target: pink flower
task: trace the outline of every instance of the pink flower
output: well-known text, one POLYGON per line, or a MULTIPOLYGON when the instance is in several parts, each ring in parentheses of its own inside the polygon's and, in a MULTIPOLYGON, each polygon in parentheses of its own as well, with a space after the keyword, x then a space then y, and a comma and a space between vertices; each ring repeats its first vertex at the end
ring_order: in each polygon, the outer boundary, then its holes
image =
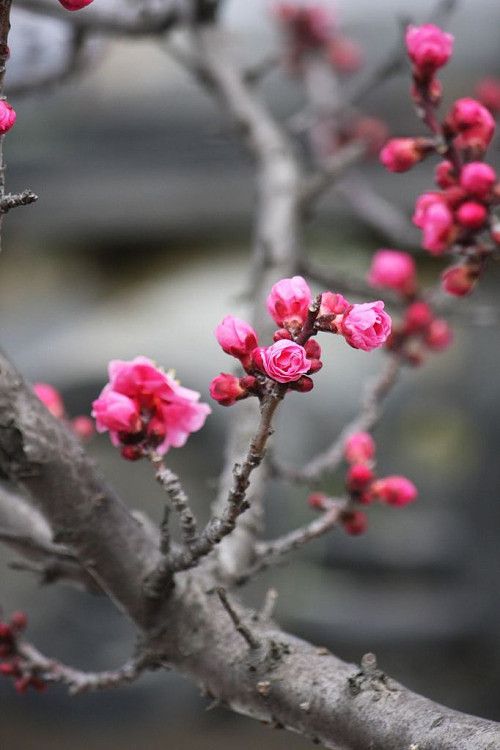
POLYGON ((0 134, 4 134, 8 132, 13 126, 16 120, 16 112, 9 103, 5 100, 0 100, 0 134))
POLYGON ((380 161, 386 168, 389 171, 398 173, 407 171, 423 159, 429 150, 429 148, 421 138, 395 138, 389 140, 380 153, 380 161))
POLYGON ((427 330, 425 336, 425 342, 430 349, 437 351, 441 351, 449 347, 453 340, 453 334, 451 328, 445 320, 441 319, 434 319, 427 330))
POLYGON ((374 475, 372 469, 364 463, 354 464, 348 469, 346 483, 350 492, 361 492, 365 491, 374 479, 374 475))
POLYGON ((445 124, 450 131, 456 134, 455 145, 461 149, 473 149, 480 153, 484 152, 492 139, 495 128, 495 122, 490 112, 479 102, 471 98, 463 98, 456 101, 448 115, 445 124))
POLYGON ((285 339, 281 339, 268 347, 255 350, 254 355, 254 360, 258 367, 264 371, 271 379, 281 383, 288 383, 299 380, 301 376, 308 372, 311 366, 311 362, 307 357, 304 347, 285 339))
POLYGON ((39 399, 56 419, 60 419, 64 418, 65 412, 63 401, 59 392, 52 385, 44 383, 37 383, 33 385, 33 391, 39 399))
POLYGON ((405 37, 408 54, 413 63, 420 72, 428 75, 433 73, 439 68, 445 65, 452 55, 454 38, 451 34, 443 32, 441 29, 433 24, 425 24, 417 27, 412 25, 408 26, 405 37))
POLYGON ((471 195, 480 199, 484 199, 488 197, 495 183, 497 178, 495 170, 490 166, 482 162, 471 162, 463 166, 460 175, 460 184, 464 190, 471 195))
POLYGON ((471 293, 473 290, 478 278, 478 272, 466 264, 449 267, 441 274, 441 286, 443 290, 449 294, 456 296, 465 296, 471 293))
POLYGON ((418 492, 415 486, 410 480, 403 476, 394 475, 380 479, 373 483, 372 487, 372 491, 381 501, 390 505, 402 507, 412 502, 416 499, 418 492))
POLYGON ((429 326, 433 319, 433 314, 431 309, 427 303, 423 301, 416 301, 407 307, 405 318, 405 333, 410 334, 420 332, 429 326))
POLYGON ((361 68, 363 63, 363 54, 360 46, 352 40, 346 37, 338 36, 329 43, 327 52, 329 60, 333 67, 343 73, 351 73, 355 72, 361 68))
POLYGON ((91 438, 94 433, 94 426, 93 422, 89 417, 82 415, 72 418, 70 425, 73 432, 76 436, 82 440, 87 440, 91 438))
POLYGON ((241 387, 239 378, 229 373, 222 373, 212 380, 209 387, 211 397, 223 406, 231 406, 238 400, 247 395, 247 391, 241 387))
POLYGON ((434 255, 440 255, 446 250, 453 240, 456 233, 453 215, 451 211, 440 194, 436 193, 426 193, 418 198, 413 219, 413 223, 423 230, 423 240, 422 244, 424 248, 434 255))
POLYGON ((244 321, 236 317, 230 315, 225 317, 221 323, 216 328, 215 333, 217 340, 224 351, 229 354, 240 359, 247 359, 251 353, 253 349, 257 347, 257 335, 252 327, 244 321))
POLYGON ((128 458, 132 458, 129 443, 134 442, 134 459, 138 457, 152 447, 160 454, 166 453, 170 447, 182 447, 190 434, 201 428, 211 410, 208 405, 199 402, 199 394, 182 386, 170 375, 157 368, 152 361, 140 355, 131 361, 111 361, 108 369, 110 381, 93 404, 93 413, 99 433, 109 429, 111 440, 115 445, 124 447, 122 454, 128 458))
POLYGON ((416 272, 415 262, 409 254, 401 251, 386 249, 381 249, 374 255, 368 277, 368 283, 376 287, 387 287, 403 294, 408 294, 413 292, 415 288, 416 272))
POLYGON ((359 433, 355 433, 348 437, 344 445, 344 455, 347 461, 352 464, 356 464, 368 462, 374 458, 376 449, 374 440, 368 432, 360 432, 359 433))
POLYGON ((94 0, 59 0, 60 4, 67 10, 72 11, 76 11, 81 9, 89 5, 94 0))
POLYGON ((444 160, 437 165, 435 169, 435 181, 438 186, 444 189, 456 185, 457 180, 454 171, 453 164, 448 160, 444 160))
POLYGON ((344 529, 349 535, 357 536, 365 533, 368 525, 368 520, 366 514, 361 511, 345 511, 341 517, 341 522, 344 529))
POLYGON ((384 344, 390 334, 392 322, 390 316, 384 311, 384 303, 380 301, 353 305, 344 315, 341 322, 340 331, 344 336, 348 344, 354 348, 370 351, 384 344))
POLYGON ((308 313, 308 309, 312 299, 312 295, 309 287, 303 277, 299 276, 293 276, 295 277, 283 279, 274 284, 267 299, 267 310, 271 316, 279 326, 291 327, 300 327, 306 319, 308 313))

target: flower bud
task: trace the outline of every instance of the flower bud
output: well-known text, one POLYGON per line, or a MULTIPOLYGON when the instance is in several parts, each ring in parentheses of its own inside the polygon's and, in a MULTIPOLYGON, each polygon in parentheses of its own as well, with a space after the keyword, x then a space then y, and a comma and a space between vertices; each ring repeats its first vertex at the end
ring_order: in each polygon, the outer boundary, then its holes
POLYGON ((86 440, 90 439, 93 435, 95 431, 93 422, 88 416, 80 415, 71 420, 70 426, 73 432, 78 438, 82 440, 86 440))
POLYGON ((471 149, 480 153, 484 152, 492 139, 495 128, 495 122, 489 111, 479 102, 471 98, 462 98, 455 102, 446 119, 445 125, 455 136, 455 145, 461 149, 471 149))
POLYGON ((291 389, 301 393, 306 393, 311 391, 314 387, 314 383, 312 379, 306 375, 302 375, 298 380, 294 382, 289 384, 289 386, 291 389))
POLYGON ((250 361, 249 355, 257 345, 257 335, 254 330, 248 323, 236 317, 230 315, 225 317, 215 330, 215 336, 223 351, 239 359, 250 361))
POLYGON ((81 9, 89 5, 94 0, 59 0, 60 4, 67 10, 72 11, 76 11, 81 9))
POLYGON ((0 136, 6 133, 14 126, 16 119, 16 112, 9 103, 5 100, 0 100, 0 136))
POLYGON ((345 458, 349 463, 354 464, 365 463, 373 459, 375 455, 375 442, 369 433, 365 432, 359 432, 351 435, 346 439, 344 446, 344 454, 345 458))
POLYGON ((341 521, 344 530, 350 535, 356 536, 365 533, 368 525, 368 520, 366 514, 361 511, 349 511, 342 514, 341 521))
POLYGON ((415 260, 407 253, 395 250, 387 250, 383 249, 376 252, 373 258, 370 270, 368 276, 368 283, 374 287, 390 288, 402 294, 410 294, 415 290, 416 273, 415 260))
POLYGON ((390 139, 380 152, 380 161, 385 166, 388 171, 398 173, 407 171, 424 158, 429 151, 429 146, 427 140, 420 138, 397 138, 390 139))
POLYGON ((309 358, 314 359, 320 359, 321 355, 321 347, 315 339, 311 338, 305 343, 304 348, 306 353, 309 358))
POLYGON ((363 63, 363 56, 361 48, 357 43, 345 37, 337 36, 329 42, 327 52, 328 59, 332 66, 342 73, 353 73, 360 69, 363 63))
POLYGON ((430 324, 433 319, 433 314, 431 309, 427 303, 422 301, 416 301, 407 308, 404 321, 406 334, 412 334, 424 330, 430 324))
POLYGON ((443 189, 456 185, 457 181, 453 165, 449 160, 444 160, 436 166, 434 175, 436 184, 443 189))
POLYGON ((441 275, 441 287, 445 292, 454 296, 466 296, 472 292, 478 279, 478 272, 476 268, 472 268, 468 263, 447 268, 441 275))
POLYGON ((57 419, 63 419, 65 414, 64 404, 61 395, 58 390, 51 385, 44 383, 35 383, 33 386, 33 391, 39 399, 53 416, 57 419))
POLYGON ((366 489, 366 487, 374 480, 374 474, 370 467, 363 463, 355 464, 349 467, 347 474, 347 487, 350 492, 360 492, 366 489))
POLYGON ((460 185, 471 195, 480 199, 486 199, 489 195, 497 179, 495 170, 490 166, 482 162, 471 162, 463 166, 460 175, 460 185))
POLYGON ((475 94, 478 100, 494 115, 500 111, 500 80, 490 77, 486 77, 478 83, 475 90, 475 94))
POLYGON ((380 301, 352 305, 342 318, 340 325, 340 331, 345 338, 348 344, 354 348, 370 351, 383 345, 390 335, 392 322, 390 316, 384 311, 384 302, 380 301))
POLYGON ((307 501, 310 507, 315 510, 324 511, 327 506, 327 502, 328 498, 327 495, 321 492, 314 492, 309 495, 307 501))
POLYGON ((293 276, 295 277, 283 279, 274 284, 267 299, 267 310, 271 316, 279 326, 298 328, 304 323, 308 313, 308 309, 312 299, 312 295, 309 287, 305 280, 300 276, 293 276))
POLYGON ((275 342, 282 339, 292 340, 292 334, 287 329, 281 328, 280 327, 273 335, 273 341, 275 342))
POLYGON ((372 488, 372 493, 382 501, 390 505, 402 507, 412 502, 416 499, 418 492, 415 486, 410 480, 403 476, 394 475, 380 479, 373 483, 372 488))
POLYGON ((446 321, 442 319, 434 319, 430 325, 425 335, 425 342, 430 349, 438 351, 446 349, 452 342, 453 338, 453 334, 451 329, 446 321))
POLYGON ((238 400, 248 395, 246 390, 241 387, 239 378, 229 373, 221 373, 212 380, 209 386, 209 390, 211 397, 223 406, 231 406, 238 400))
POLYGON ((488 216, 488 212, 486 208, 483 204, 473 201, 465 201, 458 209, 456 213, 456 217, 458 221, 464 228, 471 229, 480 229, 484 224, 488 216))
POLYGON ((446 64, 452 55, 454 38, 451 34, 443 32, 440 28, 433 24, 425 24, 420 26, 409 25, 407 29, 405 38, 408 55, 420 75, 429 76, 438 69, 446 64))

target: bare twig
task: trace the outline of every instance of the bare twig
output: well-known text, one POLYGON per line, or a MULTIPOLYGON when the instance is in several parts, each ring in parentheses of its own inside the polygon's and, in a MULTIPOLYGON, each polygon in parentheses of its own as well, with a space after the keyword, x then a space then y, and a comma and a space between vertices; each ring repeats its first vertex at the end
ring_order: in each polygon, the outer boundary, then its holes
POLYGON ((357 163, 366 151, 366 143, 359 141, 354 141, 342 147, 338 150, 326 161, 322 163, 321 170, 307 178, 304 182, 301 193, 300 200, 300 206, 303 211, 307 211, 320 196, 339 180, 350 167, 357 163))
POLYGON ((21 206, 25 206, 33 203, 38 200, 38 196, 31 190, 28 189, 18 194, 5 194, 0 200, 0 214, 6 214, 12 209, 21 206))
POLYGON ((231 604, 228 599, 227 593, 223 587, 217 587, 217 594, 225 610, 231 619, 237 631, 247 643, 250 649, 259 649, 262 643, 255 637, 251 631, 242 621, 240 617, 231 604))
POLYGON ((156 453, 152 453, 149 458, 155 470, 156 479, 163 488, 167 495, 172 508, 174 509, 179 518, 183 542, 188 549, 197 535, 197 523, 190 506, 188 497, 184 491, 177 475, 166 467, 162 457, 156 453))
POLYGON ((266 622, 270 621, 273 615, 277 601, 278 597, 278 593, 276 589, 270 587, 266 593, 264 603, 261 610, 259 614, 259 620, 266 622))
POLYGON ((46 682, 66 684, 69 688, 69 692, 73 695, 86 692, 119 687, 135 681, 147 670, 158 668, 161 664, 157 658, 146 652, 138 657, 130 660, 117 670, 98 672, 84 672, 68 666, 56 660, 48 658, 41 653, 30 643, 23 641, 17 644, 17 652, 23 673, 31 674, 46 682))

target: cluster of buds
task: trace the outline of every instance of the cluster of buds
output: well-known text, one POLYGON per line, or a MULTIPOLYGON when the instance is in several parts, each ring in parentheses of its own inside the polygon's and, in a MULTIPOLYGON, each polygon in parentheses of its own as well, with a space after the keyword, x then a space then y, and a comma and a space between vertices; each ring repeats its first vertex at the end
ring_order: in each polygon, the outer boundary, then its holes
POLYGON ((381 249, 375 253, 367 279, 369 284, 377 288, 387 288, 398 294, 405 306, 403 320, 393 324, 391 334, 386 343, 386 348, 404 358, 409 365, 421 365, 426 350, 439 351, 446 349, 452 343, 452 331, 446 320, 436 317, 430 305, 423 297, 418 285, 415 261, 411 255, 403 251, 388 249, 381 249))
POLYGON ((190 434, 202 428, 211 409, 207 404, 199 403, 200 394, 181 386, 174 378, 172 373, 166 373, 146 357, 139 356, 131 361, 115 360, 110 362, 108 369, 109 381, 93 404, 92 414, 95 418, 98 433, 108 431, 113 445, 120 448, 122 456, 128 460, 137 460, 154 452, 163 455, 172 447, 183 447, 190 434))
POLYGON ((81 440, 88 440, 94 433, 94 426, 92 420, 83 414, 71 419, 67 417, 63 400, 61 395, 58 390, 51 385, 46 383, 37 383, 33 385, 34 393, 56 419, 63 421, 70 430, 81 440))
POLYGON ((361 49, 357 43, 341 34, 338 30, 335 17, 331 8, 319 3, 298 4, 293 2, 277 2, 274 7, 274 14, 283 26, 289 40, 288 61, 289 67, 294 71, 300 70, 300 66, 304 56, 311 52, 322 54, 335 70, 341 73, 351 73, 357 71, 361 66, 363 61, 361 49))
POLYGON ((0 621, 0 675, 13 679, 16 691, 23 694, 31 687, 40 692, 46 690, 46 684, 38 675, 34 674, 31 670, 27 670, 18 652, 18 636, 25 630, 27 623, 27 619, 25 614, 21 612, 16 612, 11 615, 9 622, 0 621))
MULTIPOLYGON (((344 447, 344 456, 349 466, 346 478, 346 487, 350 500, 349 507, 340 515, 340 522, 347 533, 351 535, 360 535, 366 531, 368 523, 366 514, 355 507, 359 505, 368 505, 377 501, 396 507, 403 507, 416 500, 418 494, 415 485, 405 477, 396 475, 378 478, 375 473, 375 444, 370 434, 365 432, 360 432, 351 435, 346 441, 344 447)), ((315 509, 325 511, 331 501, 321 493, 314 493, 308 497, 309 505, 315 509)))
POLYGON ((308 283, 300 276, 279 280, 272 288, 267 300, 267 310, 278 327, 273 336, 274 343, 266 347, 259 346, 256 332, 247 322, 229 315, 217 326, 215 333, 217 340, 226 353, 238 359, 246 373, 245 377, 238 377, 229 373, 222 373, 211 381, 210 388, 211 396, 222 405, 229 406, 242 399, 252 395, 262 398, 272 383, 278 383, 298 392, 309 392, 313 387, 311 376, 322 367, 320 346, 313 337, 320 332, 328 332, 342 335, 353 348, 369 351, 381 346, 387 341, 391 331, 391 319, 384 309, 384 303, 380 301, 352 305, 341 295, 326 290, 314 300, 308 283))
MULTIPOLYGON (((442 289, 448 293, 457 296, 464 296, 472 291, 484 268, 487 259, 500 243, 500 224, 496 223, 493 210, 500 201, 500 187, 495 170, 482 160, 495 132, 495 122, 488 108, 477 99, 463 98, 456 100, 442 122, 435 112, 441 100, 442 87, 435 75, 437 70, 447 63, 452 53, 453 37, 432 24, 419 27, 409 26, 406 35, 407 50, 412 64, 413 79, 412 96, 418 113, 431 132, 431 137, 399 138, 389 140, 380 153, 380 160, 389 171, 398 172, 407 171, 431 153, 435 153, 442 159, 436 168, 435 181, 439 189, 424 193, 417 200, 413 220, 414 224, 422 230, 422 247, 434 256, 440 256, 451 250, 461 258, 459 263, 445 270, 442 276, 442 289)), ((483 87, 483 97, 489 94, 492 102, 491 88, 483 87)))

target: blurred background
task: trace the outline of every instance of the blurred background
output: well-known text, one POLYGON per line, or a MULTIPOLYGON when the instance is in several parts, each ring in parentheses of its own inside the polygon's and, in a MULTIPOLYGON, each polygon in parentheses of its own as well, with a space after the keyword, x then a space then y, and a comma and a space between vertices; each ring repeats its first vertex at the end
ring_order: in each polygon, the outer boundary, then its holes
MULTIPOLYGON (((25 95, 21 90, 26 71, 42 78, 64 65, 71 34, 64 23, 15 11, 6 92, 19 117, 6 141, 7 187, 12 192, 30 187, 41 196, 36 205, 11 212, 5 221, 0 279, 1 344, 31 381, 47 381, 62 390, 70 416, 86 413, 105 381, 108 360, 143 354, 176 371, 179 378, 209 401, 208 381, 229 363, 214 341, 213 330, 225 313, 245 316, 244 292, 252 230, 253 170, 249 159, 213 100, 171 59, 160 40, 95 39, 88 51, 90 66, 70 82, 25 95)), ((279 624, 349 660, 359 661, 364 652, 375 651, 380 667, 411 688, 451 707, 500 720, 500 655, 498 573, 500 407, 498 397, 498 269, 492 268, 471 302, 457 301, 461 319, 454 322, 455 344, 446 352, 430 356, 424 367, 404 373, 376 433, 380 474, 405 474, 419 486, 420 501, 403 511, 380 507, 371 512, 369 533, 358 539, 334 532, 293 558, 290 564, 263 574, 243 592, 247 602, 258 607, 270 585, 280 591, 276 613, 279 624)), ((6 680, 0 682, 1 748, 171 748, 189 750, 264 747, 272 750, 309 748, 309 740, 272 730, 218 709, 211 712, 195 687, 175 674, 157 674, 117 691, 69 698, 63 689, 19 697, 6 680)), ((62 587, 40 587, 31 575, 10 570, 13 554, 1 548, 0 600, 4 610, 25 609, 30 619, 29 637, 46 653, 88 670, 118 666, 130 654, 134 632, 108 601, 62 587)), ((326 445, 356 411, 364 380, 381 366, 383 354, 366 355, 332 340, 314 391, 306 398, 292 393, 280 416, 277 441, 280 457, 301 462, 326 445)), ((500 76, 500 5, 494 0, 462 0, 446 28, 456 36, 455 56, 442 75, 446 105, 458 96, 469 96, 485 73, 500 76)), ((340 191, 330 192, 307 227, 304 243, 312 256, 339 269, 365 275, 374 249, 394 244, 362 223, 340 191)), ((335 0, 342 30, 362 45, 366 69, 385 57, 399 37, 398 16, 410 14, 421 23, 434 5, 430 2, 335 0)), ((202 518, 206 519, 220 465, 226 425, 237 412, 216 406, 203 431, 191 437, 186 449, 169 453, 169 463, 181 476, 202 518)), ((226 0, 223 17, 242 59, 255 62, 279 47, 280 39, 265 0, 226 0)), ((93 438, 89 448, 129 505, 160 519, 163 499, 147 466, 123 462, 104 436, 93 438)), ((394 136, 420 132, 408 95, 407 71, 365 96, 362 111, 385 120, 394 136)), ((362 163, 362 175, 407 218, 417 195, 432 184, 432 164, 402 175, 388 175, 375 159, 362 163)), ((276 483, 268 497, 268 534, 272 537, 312 518, 303 491, 276 483)), ((283 123, 304 107, 302 89, 280 66, 267 77, 261 93, 283 123)), ((438 263, 421 258, 420 273, 428 282, 438 276, 438 263)), ((324 486, 339 491, 342 477, 324 486)))

